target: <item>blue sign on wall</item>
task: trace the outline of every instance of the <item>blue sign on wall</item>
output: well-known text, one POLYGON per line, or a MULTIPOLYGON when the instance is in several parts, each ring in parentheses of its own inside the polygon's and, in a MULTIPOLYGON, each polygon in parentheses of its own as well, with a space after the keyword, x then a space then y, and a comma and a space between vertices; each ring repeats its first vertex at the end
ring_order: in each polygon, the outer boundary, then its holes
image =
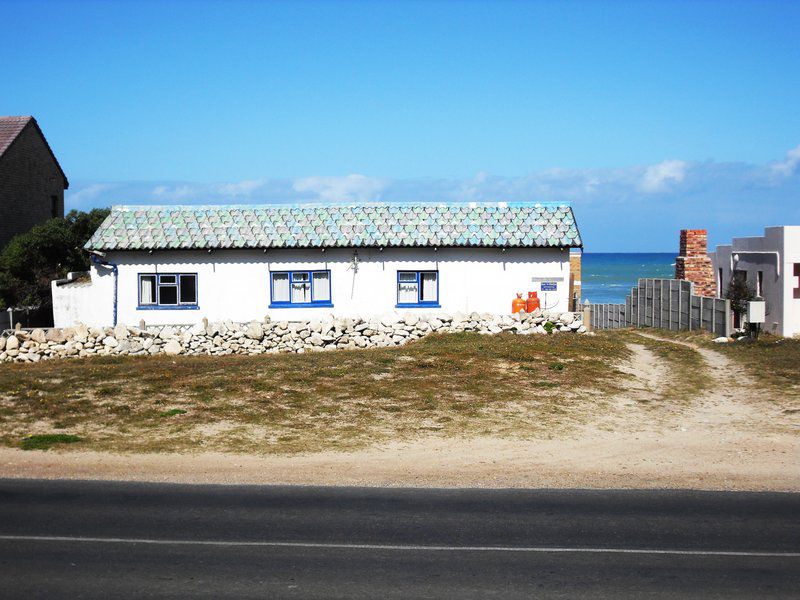
POLYGON ((557 291, 557 282, 542 282, 541 285, 541 291, 544 292, 552 292, 557 291))

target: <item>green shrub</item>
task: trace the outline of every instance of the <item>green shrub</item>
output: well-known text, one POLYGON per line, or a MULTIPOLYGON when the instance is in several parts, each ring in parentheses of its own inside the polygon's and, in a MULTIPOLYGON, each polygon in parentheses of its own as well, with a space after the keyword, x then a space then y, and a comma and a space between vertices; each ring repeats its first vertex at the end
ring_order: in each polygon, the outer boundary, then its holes
POLYGON ((20 445, 23 450, 46 450, 56 444, 66 444, 79 442, 83 440, 79 436, 68 434, 42 434, 38 435, 30 435, 24 438, 20 445))
POLYGON ((175 408, 176 409, 171 409, 160 413, 161 418, 162 417, 169 417, 184 414, 188 413, 187 412, 187 411, 183 409, 175 408))

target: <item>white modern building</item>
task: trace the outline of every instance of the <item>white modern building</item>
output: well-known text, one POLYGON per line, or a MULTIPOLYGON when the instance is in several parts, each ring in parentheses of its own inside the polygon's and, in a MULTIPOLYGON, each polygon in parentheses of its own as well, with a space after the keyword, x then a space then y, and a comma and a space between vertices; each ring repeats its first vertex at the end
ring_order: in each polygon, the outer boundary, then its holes
POLYGON ((743 278, 753 288, 757 296, 763 297, 766 302, 766 321, 763 327, 768 332, 788 337, 800 334, 800 226, 765 227, 764 236, 754 237, 734 238, 731 244, 717 246, 716 251, 709 253, 717 280, 718 297, 723 297, 728 284, 733 277, 743 278))
POLYGON ((570 249, 583 247, 571 207, 564 204, 503 203, 489 204, 439 204, 200 206, 116 206, 85 247, 94 261, 89 275, 52 283, 55 326, 64 327, 80 322, 90 325, 137 324, 195 324, 204 318, 242 322, 270 317, 275 320, 307 320, 356 315, 366 317, 414 311, 508 314, 516 293, 538 292, 543 308, 563 312, 570 310, 570 249))

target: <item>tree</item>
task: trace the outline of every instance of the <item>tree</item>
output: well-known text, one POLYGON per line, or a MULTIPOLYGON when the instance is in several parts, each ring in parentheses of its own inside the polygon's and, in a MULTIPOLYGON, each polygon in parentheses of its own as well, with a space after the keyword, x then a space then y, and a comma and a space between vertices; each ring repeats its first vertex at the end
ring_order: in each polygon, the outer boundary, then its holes
POLYGON ((0 254, 0 309, 17 306, 38 307, 41 315, 51 314, 52 302, 50 284, 52 280, 62 278, 70 271, 88 271, 90 264, 88 255, 82 247, 109 213, 109 209, 93 209, 89 213, 73 210, 63 218, 54 218, 12 239, 0 254))
POLYGON ((740 322, 741 316, 746 313, 749 301, 753 300, 756 296, 754 288, 749 284, 745 278, 734 275, 731 279, 726 289, 725 296, 730 302, 731 309, 733 312, 737 322, 740 322))

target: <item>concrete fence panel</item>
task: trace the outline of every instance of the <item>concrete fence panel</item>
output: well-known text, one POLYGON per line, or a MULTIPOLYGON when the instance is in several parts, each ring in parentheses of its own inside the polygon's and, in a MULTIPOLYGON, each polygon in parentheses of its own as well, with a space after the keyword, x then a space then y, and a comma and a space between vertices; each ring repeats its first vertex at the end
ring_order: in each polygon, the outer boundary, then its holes
POLYGON ((673 331, 702 329, 719 335, 729 337, 731 333, 731 314, 729 300, 694 295, 691 282, 672 279, 639 279, 638 285, 633 288, 623 304, 590 304, 590 322, 594 329, 614 329, 622 327, 651 327, 668 329, 673 331))

